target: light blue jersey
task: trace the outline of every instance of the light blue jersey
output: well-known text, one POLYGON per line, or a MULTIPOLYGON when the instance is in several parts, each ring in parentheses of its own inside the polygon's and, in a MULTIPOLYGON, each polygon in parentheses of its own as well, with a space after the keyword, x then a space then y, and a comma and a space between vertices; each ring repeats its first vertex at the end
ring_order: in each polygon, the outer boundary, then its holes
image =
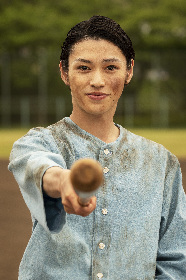
POLYGON ((30 130, 26 135, 14 143, 10 158, 9 170, 12 171, 19 185, 24 199, 31 213, 33 221, 33 232, 20 265, 19 280, 90 280, 94 279, 113 280, 150 280, 154 279, 171 280, 186 280, 186 200, 182 185, 182 180, 180 166, 177 158, 162 146, 130 132, 119 125, 120 135, 115 142, 107 144, 99 139, 83 130, 68 118, 65 118, 59 122, 46 128, 38 128, 30 130), (64 210, 60 199, 53 199, 44 194, 42 190, 42 177, 46 170, 53 166, 70 169, 75 160, 86 157, 92 158, 99 161, 103 168, 105 180, 97 194, 97 207, 88 217, 67 214, 64 210))

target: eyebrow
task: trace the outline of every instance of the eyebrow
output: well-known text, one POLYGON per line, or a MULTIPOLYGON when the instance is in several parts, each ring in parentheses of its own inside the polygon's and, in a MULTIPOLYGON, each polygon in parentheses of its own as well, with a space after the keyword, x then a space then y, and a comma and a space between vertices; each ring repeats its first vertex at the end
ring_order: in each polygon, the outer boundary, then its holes
POLYGON ((107 59, 104 59, 103 62, 123 62, 119 59, 115 58, 111 58, 107 59))
MULTIPOLYGON (((107 59, 103 59, 102 61, 103 63, 114 62, 121 62, 119 63, 123 62, 119 59, 115 58, 109 58, 107 59)), ((79 58, 74 61, 75 62, 77 61, 80 62, 92 64, 93 62, 89 60, 81 58, 79 58)))
POLYGON ((89 60, 88 60, 81 58, 77 58, 79 59, 74 60, 74 62, 79 61, 77 62, 89 63, 93 63, 89 60))

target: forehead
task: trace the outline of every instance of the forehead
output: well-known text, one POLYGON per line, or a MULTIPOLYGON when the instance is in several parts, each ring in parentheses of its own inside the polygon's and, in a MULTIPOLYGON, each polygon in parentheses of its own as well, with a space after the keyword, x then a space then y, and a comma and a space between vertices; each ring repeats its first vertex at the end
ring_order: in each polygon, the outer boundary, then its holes
POLYGON ((73 46, 69 59, 70 60, 72 61, 77 60, 80 58, 89 60, 91 59, 96 60, 100 59, 103 60, 107 60, 112 58, 116 58, 117 59, 125 62, 127 60, 126 59, 120 48, 111 42, 103 39, 85 39, 82 41, 78 42, 73 46))

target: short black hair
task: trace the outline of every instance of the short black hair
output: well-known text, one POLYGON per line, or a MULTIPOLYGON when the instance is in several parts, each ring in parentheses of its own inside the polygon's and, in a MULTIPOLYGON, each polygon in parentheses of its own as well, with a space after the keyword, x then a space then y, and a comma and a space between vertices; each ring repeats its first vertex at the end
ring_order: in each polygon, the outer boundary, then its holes
POLYGON ((97 40, 104 39, 111 42, 115 45, 119 47, 124 55, 127 61, 127 68, 130 69, 131 65, 131 60, 135 58, 135 53, 133 48, 132 43, 129 37, 126 33, 120 26, 120 25, 113 20, 107 17, 103 16, 92 16, 89 20, 83 21, 79 23, 73 27, 71 29, 67 34, 67 36, 61 48, 62 49, 60 57, 60 61, 62 61, 63 69, 68 72, 68 66, 69 56, 71 52, 73 47, 76 43, 88 38, 97 40))

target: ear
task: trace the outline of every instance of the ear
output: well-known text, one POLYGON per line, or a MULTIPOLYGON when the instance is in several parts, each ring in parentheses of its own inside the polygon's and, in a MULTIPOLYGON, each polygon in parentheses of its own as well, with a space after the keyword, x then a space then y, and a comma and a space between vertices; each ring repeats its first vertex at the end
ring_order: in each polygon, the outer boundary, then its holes
POLYGON ((125 85, 129 84, 133 76, 133 69, 134 65, 134 61, 132 58, 131 65, 131 66, 129 70, 127 70, 127 74, 125 82, 125 85))
POLYGON ((61 78, 66 85, 69 86, 68 72, 65 71, 62 66, 62 61, 60 61, 59 68, 60 68, 61 78))

